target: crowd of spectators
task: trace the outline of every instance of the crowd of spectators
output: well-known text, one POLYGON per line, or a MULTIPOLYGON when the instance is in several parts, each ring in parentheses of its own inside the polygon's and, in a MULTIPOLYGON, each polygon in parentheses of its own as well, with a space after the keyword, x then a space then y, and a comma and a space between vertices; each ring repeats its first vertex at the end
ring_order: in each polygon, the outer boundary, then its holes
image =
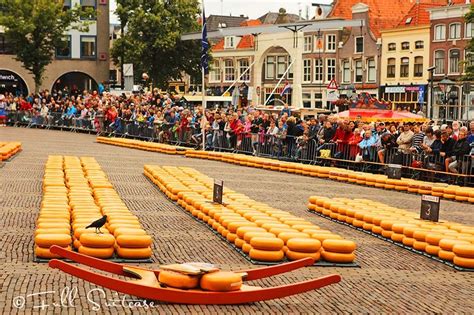
POLYGON ((303 120, 293 115, 292 110, 286 104, 280 112, 272 113, 247 106, 238 109, 228 108, 206 109, 188 106, 184 100, 172 94, 155 91, 127 96, 108 93, 69 91, 45 91, 25 97, 15 96, 11 94, 0 95, 0 124, 23 122, 29 125, 46 126, 53 125, 124 135, 151 137, 159 141, 193 145, 197 147, 204 142, 207 149, 241 151, 256 155, 264 154, 282 158, 301 160, 313 160, 317 158, 328 158, 336 160, 368 161, 379 163, 394 163, 459 173, 463 161, 474 154, 474 121, 463 126, 455 120, 452 124, 436 125, 432 122, 420 123, 377 122, 372 123, 339 119, 337 114, 321 115, 303 120), (203 142, 202 126, 205 131, 205 138, 203 142))

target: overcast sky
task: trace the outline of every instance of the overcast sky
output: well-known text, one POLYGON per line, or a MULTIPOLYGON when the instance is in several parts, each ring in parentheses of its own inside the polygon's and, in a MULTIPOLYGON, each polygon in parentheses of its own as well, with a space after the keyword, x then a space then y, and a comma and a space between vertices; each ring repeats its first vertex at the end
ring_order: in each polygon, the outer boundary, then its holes
MULTIPOLYGON (((284 7, 288 13, 298 14, 300 8, 302 11, 302 16, 306 17, 306 7, 309 6, 309 17, 314 16, 315 8, 311 8, 311 3, 331 4, 332 0, 284 0, 286 1, 278 0, 204 0, 205 4, 206 16, 213 14, 233 15, 236 16, 243 14, 251 18, 257 18, 270 11, 274 12, 278 12, 279 8, 284 7)), ((111 0, 111 12, 115 11, 115 0, 111 0)), ((111 22, 115 23, 118 22, 117 18, 111 14, 111 22)))

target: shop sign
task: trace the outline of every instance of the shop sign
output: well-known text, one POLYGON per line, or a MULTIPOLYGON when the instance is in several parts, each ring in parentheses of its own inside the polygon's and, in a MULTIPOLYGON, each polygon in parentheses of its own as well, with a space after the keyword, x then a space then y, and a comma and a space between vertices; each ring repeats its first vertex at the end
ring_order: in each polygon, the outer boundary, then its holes
POLYGON ((392 87, 386 87, 385 89, 385 93, 405 93, 405 87, 403 86, 394 86, 392 87))

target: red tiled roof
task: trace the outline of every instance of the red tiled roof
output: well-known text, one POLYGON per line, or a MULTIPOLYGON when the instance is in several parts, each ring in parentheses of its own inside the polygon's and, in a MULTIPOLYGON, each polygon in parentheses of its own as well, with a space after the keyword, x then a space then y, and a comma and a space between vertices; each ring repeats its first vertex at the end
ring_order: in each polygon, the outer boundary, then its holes
MULTIPOLYGON (((236 49, 249 49, 254 47, 254 39, 253 35, 244 35, 240 40, 238 45, 237 45, 236 49)), ((220 51, 224 50, 224 39, 220 39, 212 48, 212 51, 220 51)))
POLYGON ((257 26, 262 25, 262 22, 260 20, 256 19, 252 20, 248 20, 244 21, 239 25, 242 27, 253 26, 257 26))
MULTIPOLYGON (((400 22, 403 17, 407 15, 412 8, 416 0, 335 0, 334 3, 333 8, 329 14, 329 17, 336 17, 348 19, 352 19, 352 7, 359 3, 363 3, 369 6, 369 26, 376 38, 380 37, 380 29, 390 29, 396 27, 400 22)), ((446 5, 448 0, 420 0, 420 3, 425 4, 441 4, 446 5)), ((465 0, 454 0, 455 4, 465 3, 465 0)))
POLYGON ((428 25, 430 24, 430 15, 427 9, 434 7, 438 7, 444 5, 442 4, 418 3, 413 6, 407 14, 403 17, 397 27, 428 25))

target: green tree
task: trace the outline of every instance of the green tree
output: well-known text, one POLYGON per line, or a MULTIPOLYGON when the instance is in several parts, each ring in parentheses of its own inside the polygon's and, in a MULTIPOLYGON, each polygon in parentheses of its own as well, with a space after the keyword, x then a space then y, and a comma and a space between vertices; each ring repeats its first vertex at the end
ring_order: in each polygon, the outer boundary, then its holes
POLYGON ((91 18, 96 14, 90 10, 83 10, 78 6, 68 9, 64 9, 64 0, 0 0, 0 25, 4 27, 5 36, 7 40, 11 45, 12 51, 16 56, 16 60, 20 61, 23 65, 23 67, 32 73, 34 77, 35 87, 37 93, 43 81, 46 66, 52 62, 57 48, 65 47, 64 34, 69 29, 76 29, 82 31, 88 30, 88 22, 81 21, 81 17, 91 18))
MULTIPOLYGON (((474 81, 474 36, 470 41, 467 47, 466 46, 467 51, 470 55, 466 54, 465 69, 465 75, 463 76, 463 80, 468 81, 474 81)), ((473 23, 474 26, 474 4, 471 4, 470 11, 465 15, 465 19, 466 23, 473 23)))
POLYGON ((200 26, 197 19, 200 13, 199 0, 117 0, 117 8, 116 13, 120 19, 122 28, 125 29, 124 35, 115 42, 111 52, 114 63, 118 65, 122 62, 134 64, 134 70, 138 81, 143 71, 147 73, 155 86, 167 87, 168 81, 181 78, 183 73, 198 77, 200 72, 200 41, 181 41, 180 37, 184 33, 200 31, 200 26))

